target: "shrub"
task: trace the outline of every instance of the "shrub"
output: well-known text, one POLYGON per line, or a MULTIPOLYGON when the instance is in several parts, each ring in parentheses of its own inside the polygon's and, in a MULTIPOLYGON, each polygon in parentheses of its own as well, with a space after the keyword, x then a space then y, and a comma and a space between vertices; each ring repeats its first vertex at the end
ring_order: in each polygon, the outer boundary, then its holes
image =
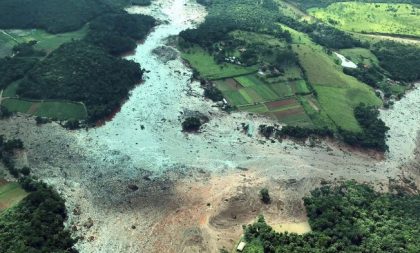
POLYGON ((201 123, 200 119, 196 117, 187 117, 182 124, 183 131, 188 132, 197 132, 200 128, 202 124, 201 123))
POLYGON ((263 203, 268 204, 271 202, 271 196, 270 198, 269 192, 267 188, 264 188, 260 190, 260 194, 261 200, 263 203))

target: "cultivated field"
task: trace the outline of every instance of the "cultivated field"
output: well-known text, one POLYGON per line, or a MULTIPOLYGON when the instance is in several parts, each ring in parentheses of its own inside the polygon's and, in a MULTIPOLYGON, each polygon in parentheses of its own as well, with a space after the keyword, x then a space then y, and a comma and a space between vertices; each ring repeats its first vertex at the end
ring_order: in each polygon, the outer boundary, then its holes
POLYGON ((86 119, 87 115, 87 111, 85 105, 79 102, 65 101, 61 101, 31 100, 19 98, 16 94, 17 89, 20 81, 12 82, 3 92, 2 97, 2 105, 6 107, 9 111, 14 112, 19 112, 37 116, 45 117, 53 119, 62 120, 67 120, 72 119, 81 120, 86 119))
POLYGON ((20 43, 27 42, 34 40, 39 42, 35 45, 35 49, 44 50, 47 52, 50 52, 58 47, 62 44, 74 40, 82 39, 85 35, 87 31, 87 25, 81 29, 73 32, 57 34, 50 34, 42 30, 37 29, 29 30, 0 30, 0 57, 10 56, 12 47, 20 43))
POLYGON ((245 67, 227 63, 220 65, 216 63, 213 57, 205 51, 199 47, 195 47, 182 52, 182 58, 188 62, 191 66, 197 70, 202 77, 213 80, 216 79, 220 79, 228 77, 237 76, 252 73, 257 71, 257 66, 245 67))
POLYGON ((334 3, 325 8, 313 8, 308 10, 310 14, 323 21, 336 26, 341 29, 348 31, 364 33, 377 33, 392 34, 416 36, 420 36, 420 9, 414 5, 406 4, 392 4, 370 3, 342 2, 334 3))
POLYGON ((28 193, 21 188, 18 183, 12 182, 8 182, 2 179, 0 179, 0 213, 4 210, 11 207, 16 204, 20 201, 25 197, 26 197, 28 193))
POLYGON ((53 119, 62 120, 67 120, 72 119, 81 120, 86 118, 87 114, 85 106, 81 103, 74 102, 56 101, 48 101, 28 100, 13 98, 7 98, 2 101, 2 103, 9 111, 14 112, 19 112, 37 116, 45 117, 53 119))

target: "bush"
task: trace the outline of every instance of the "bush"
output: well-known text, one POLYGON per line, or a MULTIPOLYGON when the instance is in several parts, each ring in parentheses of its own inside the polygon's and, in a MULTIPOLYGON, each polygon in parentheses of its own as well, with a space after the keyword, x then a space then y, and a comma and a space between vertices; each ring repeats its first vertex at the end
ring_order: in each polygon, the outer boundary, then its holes
POLYGON ((216 102, 218 101, 222 101, 223 99, 223 95, 220 90, 213 86, 209 86, 204 89, 204 96, 216 102))
POLYGON ((201 123, 200 119, 196 117, 187 117, 182 124, 183 131, 188 132, 197 132, 200 128, 202 124, 201 123))
POLYGON ((271 196, 270 198, 269 192, 267 188, 264 188, 260 190, 260 194, 261 200, 263 203, 268 204, 271 202, 271 196))

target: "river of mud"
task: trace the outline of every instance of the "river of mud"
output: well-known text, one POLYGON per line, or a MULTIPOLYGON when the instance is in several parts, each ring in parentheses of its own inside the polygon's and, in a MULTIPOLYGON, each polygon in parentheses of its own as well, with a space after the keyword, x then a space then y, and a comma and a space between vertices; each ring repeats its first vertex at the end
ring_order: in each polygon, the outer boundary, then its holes
POLYGON ((412 160, 415 144, 416 132, 420 130, 420 88, 410 92, 390 110, 382 111, 381 116, 391 129, 388 142, 390 149, 384 160, 379 160, 331 141, 319 141, 314 148, 289 141, 270 143, 256 133, 259 124, 275 124, 269 119, 245 113, 226 114, 202 97, 202 90, 197 82, 191 82, 191 70, 186 67, 179 58, 165 63, 152 53, 153 49, 166 43, 166 38, 199 23, 206 15, 205 9, 191 0, 155 0, 150 7, 131 7, 128 12, 149 14, 162 21, 130 58, 139 63, 149 72, 145 74, 145 80, 132 91, 128 100, 112 120, 101 127, 88 130, 68 131, 55 123, 37 126, 33 117, 21 115, 0 122, 0 133, 10 138, 22 138, 26 151, 17 165, 29 165, 36 176, 54 186, 65 197, 69 215, 67 224, 75 236, 83 237, 76 245, 80 252, 217 252, 221 246, 232 247, 242 234, 242 225, 251 222, 258 212, 262 212, 273 225, 294 222, 305 222, 305 212, 300 199, 323 181, 353 179, 385 186, 389 178, 397 178, 401 173, 400 167, 412 160), (199 134, 186 134, 181 132, 181 121, 192 111, 198 111, 208 116, 210 120, 199 134), (269 188, 275 204, 264 208, 258 199, 258 191, 263 186, 269 188), (241 131, 241 123, 250 124, 254 130, 253 136, 249 136, 241 131))

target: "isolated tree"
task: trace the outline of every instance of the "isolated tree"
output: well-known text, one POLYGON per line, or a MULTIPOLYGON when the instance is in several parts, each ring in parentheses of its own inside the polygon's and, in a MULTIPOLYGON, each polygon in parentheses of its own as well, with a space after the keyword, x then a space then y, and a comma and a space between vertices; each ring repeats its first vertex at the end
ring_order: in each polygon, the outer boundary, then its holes
POLYGON ((270 198, 269 192, 267 188, 264 188, 260 190, 260 194, 261 200, 263 203, 268 204, 271 202, 271 196, 270 198))

